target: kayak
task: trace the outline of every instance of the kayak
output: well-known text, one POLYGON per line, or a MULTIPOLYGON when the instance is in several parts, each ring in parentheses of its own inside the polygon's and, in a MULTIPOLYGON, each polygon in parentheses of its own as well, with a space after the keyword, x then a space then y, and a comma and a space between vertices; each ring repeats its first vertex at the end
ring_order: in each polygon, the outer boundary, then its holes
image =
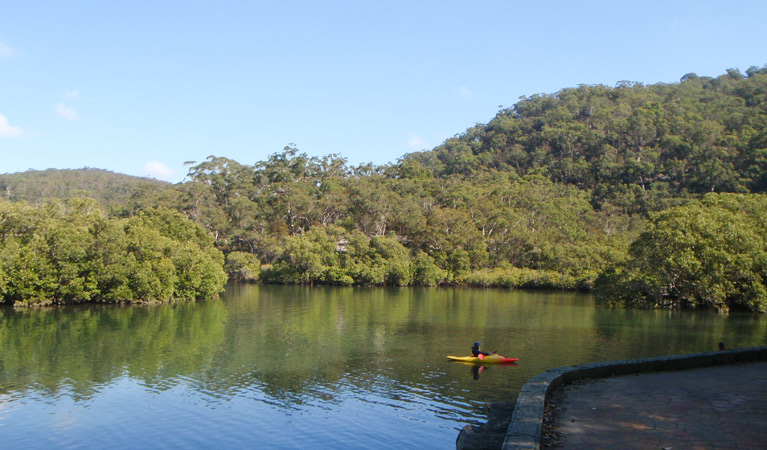
POLYGON ((477 364, 497 364, 512 363, 519 360, 519 358, 508 358, 500 355, 494 354, 485 356, 482 360, 478 357, 468 356, 465 357, 453 356, 448 355, 447 358, 452 361, 456 361, 461 362, 477 364))

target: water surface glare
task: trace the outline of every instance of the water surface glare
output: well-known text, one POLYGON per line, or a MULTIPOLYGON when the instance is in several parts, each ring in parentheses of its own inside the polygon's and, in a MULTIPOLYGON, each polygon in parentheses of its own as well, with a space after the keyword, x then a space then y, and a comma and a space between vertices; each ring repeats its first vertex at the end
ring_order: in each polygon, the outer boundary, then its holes
POLYGON ((582 363, 714 350, 720 340, 730 348, 767 345, 767 319, 749 314, 719 315, 711 312, 627 311, 595 307, 591 296, 571 293, 468 289, 414 289, 295 287, 230 284, 220 300, 148 306, 77 306, 47 309, 0 309, 0 431, 3 448, 356 448, 452 448, 462 426, 484 422, 486 402, 513 401, 522 385, 531 377, 549 368, 582 363), (480 368, 445 361, 448 354, 466 355, 475 339, 483 342, 485 349, 520 358, 518 365, 480 368))

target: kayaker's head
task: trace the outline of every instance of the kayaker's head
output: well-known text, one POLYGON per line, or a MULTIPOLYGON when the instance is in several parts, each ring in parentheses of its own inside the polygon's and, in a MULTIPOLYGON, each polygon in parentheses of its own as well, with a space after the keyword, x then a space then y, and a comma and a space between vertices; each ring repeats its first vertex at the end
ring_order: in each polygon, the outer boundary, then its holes
POLYGON ((474 344, 474 347, 477 348, 481 347, 482 343, 478 341, 477 340, 474 344))

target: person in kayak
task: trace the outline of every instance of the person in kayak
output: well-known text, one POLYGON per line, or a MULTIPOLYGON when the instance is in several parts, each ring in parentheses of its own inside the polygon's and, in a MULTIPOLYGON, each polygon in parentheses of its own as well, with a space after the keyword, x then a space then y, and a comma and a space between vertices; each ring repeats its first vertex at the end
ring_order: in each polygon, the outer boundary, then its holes
POLYGON ((482 343, 478 341, 477 340, 471 350, 472 356, 477 357, 483 358, 488 355, 492 354, 497 353, 497 351, 490 353, 481 351, 481 347, 482 343))

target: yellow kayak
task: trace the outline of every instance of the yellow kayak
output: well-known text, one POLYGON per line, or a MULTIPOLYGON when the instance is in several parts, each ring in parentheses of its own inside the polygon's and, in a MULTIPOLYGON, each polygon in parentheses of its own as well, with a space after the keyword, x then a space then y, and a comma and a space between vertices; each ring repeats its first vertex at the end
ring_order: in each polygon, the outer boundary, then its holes
POLYGON ((519 358, 508 358, 500 355, 494 354, 485 356, 484 358, 469 356, 462 357, 456 356, 452 356, 448 355, 447 358, 452 361, 456 361, 461 362, 477 364, 496 364, 511 363, 519 360, 519 358))

